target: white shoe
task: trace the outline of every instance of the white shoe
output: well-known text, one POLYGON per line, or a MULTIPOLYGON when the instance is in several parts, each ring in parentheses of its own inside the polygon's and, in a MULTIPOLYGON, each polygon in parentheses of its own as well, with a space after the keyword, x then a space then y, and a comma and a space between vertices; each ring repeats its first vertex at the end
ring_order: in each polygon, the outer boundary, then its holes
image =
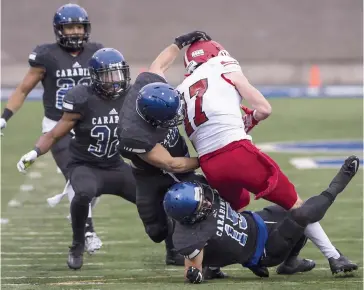
POLYGON ((91 255, 93 254, 102 247, 102 242, 95 232, 86 232, 85 237, 85 250, 91 255))

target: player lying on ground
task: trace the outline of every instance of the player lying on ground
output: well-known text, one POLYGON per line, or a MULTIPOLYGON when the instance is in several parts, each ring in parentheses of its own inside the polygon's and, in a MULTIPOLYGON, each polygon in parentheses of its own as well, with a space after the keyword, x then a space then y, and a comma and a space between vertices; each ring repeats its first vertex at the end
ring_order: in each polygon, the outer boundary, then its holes
MULTIPOLYGON (((129 91, 120 114, 120 146, 121 154, 132 161, 133 173, 136 179, 137 194, 137 208, 147 234, 154 242, 159 243, 164 240, 169 254, 166 258, 166 264, 184 265, 184 258, 175 252, 172 237, 173 223, 167 219, 162 204, 164 194, 168 188, 178 180, 198 180, 203 177, 195 174, 194 169, 199 166, 197 158, 188 158, 189 154, 187 146, 184 139, 180 134, 177 126, 183 121, 183 108, 181 95, 166 83, 164 73, 172 63, 179 53, 182 47, 200 39, 210 39, 204 32, 195 31, 176 38, 176 42, 164 49, 151 65, 148 72, 141 73, 129 91)), ((224 275, 219 271, 215 271, 213 275, 218 276, 224 275)))
POLYGON ((70 181, 75 193, 70 209, 72 221, 73 239, 67 262, 69 267, 76 270, 82 267, 85 242, 85 226, 91 200, 105 193, 119 196, 135 204, 136 197, 135 180, 131 171, 131 167, 123 161, 117 151, 118 142, 117 129, 119 118, 118 113, 123 103, 125 95, 130 86, 130 77, 129 66, 120 52, 111 48, 104 48, 97 51, 91 58, 89 62, 89 68, 91 76, 91 86, 85 86, 80 84, 68 91, 63 101, 62 109, 64 113, 54 128, 39 138, 34 149, 22 157, 17 165, 19 171, 23 172, 40 156, 46 153, 55 144, 73 129, 75 133, 75 137, 71 139, 69 150, 70 156, 68 164, 70 181))
MULTIPOLYGON (((189 75, 177 89, 183 94, 186 105, 186 116, 184 124, 185 130, 198 154, 200 165, 209 184, 218 191, 223 198, 230 203, 233 209, 237 211, 243 210, 250 202, 250 192, 254 193, 257 199, 262 198, 281 206, 287 210, 297 208, 302 205, 302 201, 293 185, 274 160, 262 152, 251 142, 252 138, 247 134, 258 122, 267 118, 271 112, 271 106, 261 93, 253 86, 249 82, 243 73, 238 61, 231 57, 227 51, 218 43, 214 41, 199 41, 189 46, 185 54, 185 64, 189 75), (243 98, 252 106, 253 110, 245 109, 247 114, 242 118, 240 105, 243 98)), ((305 234, 321 251, 328 260, 332 271, 334 273, 353 264, 334 247, 319 223, 313 223, 306 227, 305 234)))
MULTIPOLYGON (((12 94, 0 119, 0 126, 1 130, 5 127, 10 118, 20 109, 28 95, 40 81, 44 87, 43 102, 45 116, 42 123, 42 133, 47 133, 54 127, 61 118, 63 113, 62 108, 62 104, 63 98, 66 92, 77 84, 89 85, 90 81, 90 77, 88 69, 88 61, 97 50, 103 47, 100 43, 88 42, 91 30, 91 24, 87 12, 81 6, 74 4, 66 4, 58 9, 54 16, 53 23, 53 27, 56 38, 56 42, 51 44, 44 44, 37 46, 29 56, 29 62, 30 68, 23 80, 12 94)), ((73 134, 69 133, 62 137, 51 149, 52 155, 58 167, 62 172, 66 180, 68 180, 69 171, 67 167, 69 159, 69 145, 73 134)), ((90 253, 92 253, 100 248, 102 244, 95 232, 93 227, 90 210, 90 215, 87 221, 86 236, 86 250, 90 253)), ((70 203, 74 194, 72 187, 66 186, 65 191, 69 196, 70 203)))
MULTIPOLYGON (((173 185, 167 192, 163 202, 166 213, 177 222, 173 236, 173 240, 178 251, 185 256, 185 278, 192 283, 199 283, 203 281, 202 266, 222 267, 233 264, 239 264, 249 268, 264 268, 278 265, 291 255, 297 255, 304 244, 304 231, 308 224, 321 220, 338 195, 344 190, 358 170, 359 160, 356 156, 349 156, 326 190, 320 194, 310 198, 300 207, 291 211, 286 211, 278 206, 272 206, 257 212, 244 211, 240 214, 232 209, 229 203, 220 197, 218 193, 209 186, 197 183, 184 182, 173 185)), ((355 265, 349 265, 340 270, 345 272, 357 269, 355 265)), ((284 266, 293 273, 299 270, 291 266, 289 262, 284 266)), ((315 265, 311 264, 311 270, 315 265)))

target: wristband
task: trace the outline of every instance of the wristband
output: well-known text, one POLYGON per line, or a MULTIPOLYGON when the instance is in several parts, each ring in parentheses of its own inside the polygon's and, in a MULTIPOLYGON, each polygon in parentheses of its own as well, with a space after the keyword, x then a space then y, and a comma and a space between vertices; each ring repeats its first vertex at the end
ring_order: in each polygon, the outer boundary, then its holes
POLYGON ((6 120, 7 121, 12 117, 13 113, 10 109, 6 108, 5 108, 1 117, 2 118, 6 120))
POLYGON ((36 151, 37 155, 37 157, 41 155, 41 150, 37 147, 35 146, 33 150, 36 151))

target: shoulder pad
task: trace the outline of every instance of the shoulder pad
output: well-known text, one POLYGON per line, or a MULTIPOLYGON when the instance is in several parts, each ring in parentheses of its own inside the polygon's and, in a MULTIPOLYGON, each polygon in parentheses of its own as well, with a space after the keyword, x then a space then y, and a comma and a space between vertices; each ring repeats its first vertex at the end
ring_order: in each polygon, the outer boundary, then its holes
POLYGON ((220 57, 216 57, 219 64, 224 74, 225 73, 233 72, 237 71, 241 71, 241 68, 239 62, 235 59, 230 56, 218 56, 220 57))
POLYGON ((95 52, 100 49, 104 48, 104 45, 100 43, 94 42, 91 42, 87 43, 88 50, 89 48, 90 50, 95 52))
POLYGON ((157 74, 150 72, 142 72, 136 78, 134 83, 143 83, 142 87, 143 86, 152 83, 156 82, 160 82, 167 83, 167 82, 164 77, 161 76, 157 74))
POLYGON ((53 48, 54 45, 58 45, 56 44, 45 44, 37 46, 29 55, 28 60, 30 66, 35 67, 42 67, 46 68, 48 59, 49 59, 50 52, 53 48))
POLYGON ((63 102, 62 111, 72 113, 79 113, 83 115, 88 99, 89 92, 88 91, 88 87, 83 85, 77 85, 68 91, 65 96, 63 100, 63 102))

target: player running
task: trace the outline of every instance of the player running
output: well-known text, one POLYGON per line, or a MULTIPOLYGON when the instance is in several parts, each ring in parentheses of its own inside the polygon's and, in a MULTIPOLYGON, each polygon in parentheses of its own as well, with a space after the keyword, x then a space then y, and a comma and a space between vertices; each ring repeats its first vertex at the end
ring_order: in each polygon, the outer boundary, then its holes
POLYGON ((125 96, 130 86, 130 75, 129 66, 120 52, 112 48, 102 48, 93 55, 89 62, 89 68, 91 79, 91 86, 85 86, 81 84, 77 85, 67 92, 64 98, 62 107, 63 115, 56 125, 49 131, 40 137, 33 150, 23 156, 17 164, 18 171, 24 172, 38 157, 46 153, 73 129, 76 135, 70 140, 68 165, 70 183, 76 193, 72 200, 70 209, 72 221, 73 239, 67 262, 69 267, 76 270, 81 268, 83 264, 83 256, 85 245, 85 228, 91 200, 105 193, 119 196, 135 204, 136 197, 135 180, 129 165, 123 161, 117 151, 118 143, 117 128, 119 120, 118 112, 122 106, 125 96))
MULTIPOLYGON (((252 138, 247 133, 259 122, 267 118, 271 113, 271 106, 261 93, 253 86, 249 82, 243 73, 238 61, 231 57, 227 51, 218 43, 214 41, 203 41, 194 43, 187 48, 185 55, 185 66, 189 74, 177 89, 183 94, 186 105, 186 116, 184 124, 185 130, 198 154, 200 165, 210 186, 216 189, 223 198, 230 203, 234 210, 240 211, 249 204, 250 198, 249 191, 256 195, 256 199, 263 198, 276 204, 288 210, 300 207, 302 203, 294 186, 273 159, 263 153, 251 142, 252 138), (252 106, 253 110, 245 108, 246 114, 243 119, 240 106, 243 97, 252 106)), ((336 272, 353 264, 334 247, 319 223, 309 224, 305 229, 305 235, 318 247, 328 260, 332 271, 336 272)))
MULTIPOLYGON (((218 193, 209 186, 197 183, 184 182, 173 185, 166 193, 163 204, 167 214, 177 221, 173 238, 176 249, 185 256, 185 278, 192 283, 199 283, 203 282, 202 265, 221 267, 233 264, 240 264, 250 269, 272 267, 280 264, 291 254, 297 255, 304 244, 300 243, 304 237, 304 231, 308 224, 317 222, 323 218, 326 212, 340 193, 344 190, 358 170, 359 159, 355 156, 349 156, 338 173, 331 182, 328 188, 320 194, 310 198, 300 207, 289 212, 278 206, 271 206, 257 212, 244 211, 240 214, 232 209, 229 203, 220 197, 218 193)), ((347 264, 337 271, 350 271, 358 269, 355 264, 347 264)), ((291 266, 288 259, 288 263, 283 265, 292 274, 301 270, 291 266)))
MULTIPOLYGON (((84 85, 90 85, 90 74, 88 68, 88 61, 97 50, 103 47, 103 45, 89 41, 91 30, 91 23, 85 9, 75 4, 66 4, 59 8, 56 12, 53 19, 53 27, 57 42, 49 44, 44 44, 37 46, 29 56, 28 60, 30 67, 23 80, 12 94, 0 119, 0 126, 1 130, 5 128, 8 121, 22 106, 28 95, 39 82, 42 82, 44 90, 43 96, 44 116, 42 124, 42 133, 47 133, 54 127, 61 118, 63 113, 62 108, 63 99, 68 90, 79 84, 84 85)), ((69 133, 62 137, 51 149, 52 155, 58 167, 62 172, 66 180, 68 180, 69 171, 67 167, 70 154, 68 148, 73 134, 69 133)), ((86 238, 86 249, 90 254, 101 248, 102 243, 94 231, 91 214, 87 221, 86 238)), ((68 185, 65 190, 69 195, 71 201, 73 194, 73 189, 68 185)))

